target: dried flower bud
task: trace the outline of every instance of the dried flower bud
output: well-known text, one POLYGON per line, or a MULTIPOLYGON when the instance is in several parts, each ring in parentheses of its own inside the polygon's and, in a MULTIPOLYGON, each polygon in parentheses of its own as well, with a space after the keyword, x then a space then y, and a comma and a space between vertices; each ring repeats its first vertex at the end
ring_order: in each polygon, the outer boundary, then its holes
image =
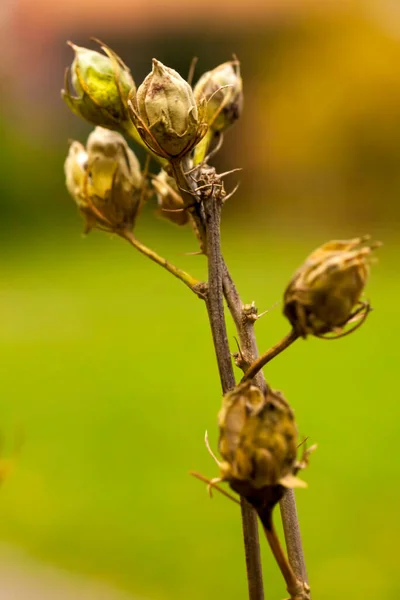
POLYGON ((223 405, 218 418, 220 431, 219 450, 224 461, 221 465, 221 479, 229 481, 234 490, 243 489, 244 484, 248 490, 247 495, 251 492, 268 486, 283 486, 290 487, 306 485, 295 477, 296 470, 297 430, 292 410, 279 392, 269 391, 265 394, 257 387, 249 382, 240 385, 224 397, 223 405))
POLYGON ((139 88, 135 99, 130 103, 131 117, 133 122, 144 142, 154 153, 167 159, 178 158, 190 152, 207 131, 207 125, 204 119, 205 104, 197 105, 190 85, 174 70, 153 59, 153 70, 145 79, 139 88))
POLYGON ((222 64, 210 71, 203 74, 197 83, 194 89, 194 95, 198 103, 204 98, 207 103, 207 121, 210 127, 215 131, 223 131, 230 127, 241 115, 243 104, 243 84, 240 72, 240 63, 236 59, 222 64))
POLYGON ((141 204, 142 177, 138 160, 121 135, 115 132, 97 126, 89 136, 86 149, 83 145, 76 141, 71 144, 68 156, 65 163, 66 184, 68 190, 76 202, 87 223, 87 231, 94 227, 111 231, 126 229, 132 229, 141 204))
POLYGON ((294 275, 284 294, 284 313, 298 334, 305 337, 309 334, 320 336, 333 332, 340 336, 345 325, 361 318, 360 324, 367 315, 370 309, 368 303, 360 301, 360 297, 364 289, 369 273, 370 256, 373 249, 378 247, 381 243, 369 243, 369 236, 347 240, 335 240, 327 243, 314 251, 294 275))
POLYGON ((62 92, 62 97, 73 112, 93 124, 117 130, 131 129, 127 106, 128 95, 134 95, 136 91, 135 85, 128 68, 114 52, 105 46, 101 45, 106 55, 70 43, 75 53, 75 57, 71 67, 71 80, 76 96, 71 95, 67 69, 65 81, 65 88, 62 92))
POLYGON ((184 202, 178 191, 177 185, 174 179, 167 174, 164 170, 161 170, 159 174, 154 178, 152 182, 157 194, 158 208, 157 213, 164 218, 165 218, 178 225, 185 225, 189 220, 189 216, 185 208, 184 202))

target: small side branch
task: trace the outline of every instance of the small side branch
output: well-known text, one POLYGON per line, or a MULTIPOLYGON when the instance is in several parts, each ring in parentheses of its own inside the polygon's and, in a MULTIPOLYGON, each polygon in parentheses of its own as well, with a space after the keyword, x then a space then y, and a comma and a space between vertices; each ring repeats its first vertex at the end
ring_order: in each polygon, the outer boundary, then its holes
POLYGON ((287 348, 299 337, 297 333, 293 330, 276 344, 273 346, 257 359, 254 361, 250 367, 245 373, 242 379, 242 382, 252 379, 258 374, 265 365, 287 348))
POLYGON ((186 272, 171 263, 137 240, 132 232, 128 230, 124 230, 118 234, 130 243, 134 248, 165 269, 181 281, 187 286, 201 299, 205 299, 207 286, 205 283, 198 280, 186 272))

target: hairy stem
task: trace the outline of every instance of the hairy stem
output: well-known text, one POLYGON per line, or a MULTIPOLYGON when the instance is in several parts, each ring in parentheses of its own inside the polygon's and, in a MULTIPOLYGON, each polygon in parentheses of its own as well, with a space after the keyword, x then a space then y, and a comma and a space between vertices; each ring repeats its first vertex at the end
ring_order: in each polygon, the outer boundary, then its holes
POLYGON ((252 379, 258 374, 265 365, 287 348, 295 341, 299 338, 298 334, 292 329, 285 337, 276 344, 270 348, 262 355, 256 359, 246 371, 242 379, 242 382, 252 379))
POLYGON ((125 239, 140 252, 172 274, 190 288, 195 293, 200 297, 204 299, 205 284, 171 263, 137 240, 132 232, 128 230, 125 230, 118 234, 124 239, 125 239))

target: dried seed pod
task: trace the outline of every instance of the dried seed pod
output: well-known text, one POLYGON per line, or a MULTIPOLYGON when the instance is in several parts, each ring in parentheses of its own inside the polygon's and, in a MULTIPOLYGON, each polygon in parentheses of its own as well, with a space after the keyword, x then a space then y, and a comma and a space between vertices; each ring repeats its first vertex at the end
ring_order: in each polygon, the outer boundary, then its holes
POLYGON ((69 43, 75 53, 75 57, 71 67, 71 81, 76 95, 71 94, 67 71, 65 81, 65 87, 62 91, 62 97, 73 112, 93 124, 119 130, 130 130, 131 126, 128 113, 128 95, 133 98, 137 90, 129 69, 113 51, 103 44, 100 45, 105 54, 69 43))
POLYGON ((226 395, 218 418, 220 430, 219 449, 224 461, 220 463, 221 477, 211 481, 210 486, 219 481, 228 481, 232 489, 245 498, 255 509, 264 528, 268 542, 284 578, 290 595, 290 600, 310 600, 310 587, 296 576, 283 551, 272 522, 272 512, 275 505, 280 501, 288 487, 306 487, 305 483, 296 477, 297 472, 307 465, 309 452, 314 448, 304 450, 301 463, 296 461, 297 447, 297 429, 292 410, 280 392, 269 390, 264 392, 250 382, 244 382, 226 395))
POLYGON ((240 116, 243 108, 243 84, 240 72, 240 62, 236 59, 220 65, 214 69, 203 74, 194 88, 194 92, 195 98, 199 101, 204 98, 207 102, 207 120, 210 127, 215 131, 223 131, 233 125, 240 116))
POLYGON ((340 336, 344 326, 356 319, 365 319, 370 309, 368 303, 362 302, 360 298, 365 286, 369 273, 369 267, 372 250, 381 245, 379 242, 371 243, 368 236, 346 240, 333 240, 318 248, 310 255, 294 275, 284 294, 284 314, 289 320, 297 334, 305 337, 309 334, 320 336, 329 333, 334 333, 340 336))
POLYGON ((189 153, 205 134, 208 127, 205 118, 205 102, 197 104, 190 85, 174 70, 153 59, 153 67, 152 71, 138 88, 136 96, 129 105, 131 118, 138 132, 151 151, 158 155, 167 159, 177 159, 189 153))
POLYGON ((283 486, 292 487, 303 483, 294 477, 296 467, 297 430, 292 410, 280 393, 269 390, 266 394, 249 382, 245 382, 226 395, 218 419, 220 431, 219 450, 224 461, 221 465, 221 479, 229 481, 234 490, 236 483, 245 483, 249 489, 258 490, 267 486, 283 486))
POLYGON ((127 229, 132 229, 141 204, 143 183, 138 160, 121 135, 117 133, 97 126, 89 136, 86 148, 76 141, 71 144, 68 156, 65 163, 66 184, 68 190, 77 204, 86 221, 86 232, 95 227, 112 231, 127 229))

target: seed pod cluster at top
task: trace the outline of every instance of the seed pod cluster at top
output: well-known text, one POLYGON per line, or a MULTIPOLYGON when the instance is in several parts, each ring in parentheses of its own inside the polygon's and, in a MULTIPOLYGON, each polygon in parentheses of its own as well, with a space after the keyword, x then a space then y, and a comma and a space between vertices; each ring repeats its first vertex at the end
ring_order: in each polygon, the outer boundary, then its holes
POLYGON ((218 417, 220 434, 219 441, 219 451, 224 460, 221 464, 221 479, 228 481, 233 489, 244 495, 269 486, 278 486, 288 487, 305 486, 305 483, 295 477, 297 469, 296 457, 297 453, 297 429, 293 412, 281 393, 270 390, 264 392, 250 382, 245 382, 226 395, 218 417), (247 489, 247 493, 243 494, 243 486, 247 489))
POLYGON ((76 203, 86 222, 86 232, 95 227, 111 231, 123 229, 132 229, 141 204, 143 183, 139 163, 135 155, 120 134, 101 127, 97 127, 88 137, 86 147, 77 141, 72 142, 64 166, 66 178, 66 187, 76 203))
POLYGON ((143 144, 154 154, 169 161, 178 160, 190 154, 203 138, 209 127, 213 131, 222 131, 231 125, 240 116, 243 102, 242 82, 237 59, 224 63, 201 77, 194 90, 188 82, 184 80, 178 72, 154 59, 152 69, 137 90, 129 69, 115 53, 102 43, 104 54, 70 43, 75 53, 75 57, 70 69, 73 92, 71 92, 68 70, 66 76, 62 97, 72 111, 93 124, 123 132, 143 144))
POLYGON ((296 272, 285 291, 284 296, 284 313, 298 334, 304 337, 310 334, 320 336, 330 333, 341 334, 344 326, 358 319, 364 320, 369 311, 369 304, 360 300, 368 277, 372 251, 381 245, 379 242, 371 243, 368 236, 346 240, 333 240, 316 249, 296 272))

